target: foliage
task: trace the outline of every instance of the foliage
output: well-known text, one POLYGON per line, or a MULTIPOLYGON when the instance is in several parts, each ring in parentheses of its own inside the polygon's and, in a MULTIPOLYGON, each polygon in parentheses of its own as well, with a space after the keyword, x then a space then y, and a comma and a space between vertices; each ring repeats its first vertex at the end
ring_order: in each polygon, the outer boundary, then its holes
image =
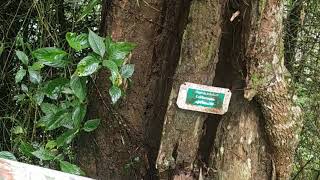
MULTIPOLYGON (((94 75, 100 68, 107 68, 110 72, 110 77, 112 85, 109 91, 113 103, 116 103, 122 95, 122 83, 132 76, 134 70, 134 66, 130 64, 126 64, 126 58, 135 46, 133 44, 125 42, 114 42, 110 37, 106 38, 100 37, 89 29, 89 34, 66 33, 66 39, 70 46, 76 51, 70 54, 60 48, 52 47, 40 48, 30 52, 16 51, 17 58, 21 61, 21 65, 15 77, 16 82, 20 87, 21 94, 16 95, 17 104, 23 106, 29 103, 37 116, 33 121, 33 128, 31 137, 24 132, 29 132, 24 123, 18 122, 13 122, 13 140, 18 146, 19 151, 25 156, 32 155, 42 161, 59 162, 61 171, 82 175, 84 173, 75 165, 65 161, 70 143, 74 140, 81 131, 90 132, 96 129, 100 123, 100 119, 95 119, 84 122, 85 116, 87 109, 87 77, 94 75), (41 75, 49 69, 46 68, 54 68, 57 74, 65 68, 73 68, 71 64, 77 53, 90 47, 88 55, 82 58, 79 62, 75 64, 76 68, 75 73, 68 75, 64 74, 64 77, 55 77, 52 79, 46 79, 41 75), (41 135, 39 140, 38 133, 41 135), (27 54, 31 55, 30 59, 27 54)), ((15 156, 6 152, 0 152, 3 156, 11 159, 15 156)))

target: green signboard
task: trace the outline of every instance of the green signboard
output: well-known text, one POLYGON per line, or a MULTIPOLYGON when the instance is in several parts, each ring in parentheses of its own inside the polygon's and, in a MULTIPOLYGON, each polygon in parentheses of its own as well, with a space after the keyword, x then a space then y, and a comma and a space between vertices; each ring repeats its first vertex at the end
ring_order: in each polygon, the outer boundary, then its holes
POLYGON ((180 87, 178 95, 177 102, 178 107, 182 109, 195 111, 216 114, 223 114, 227 112, 230 101, 231 96, 231 92, 230 90, 226 88, 216 87, 198 84, 188 82, 184 82, 180 87))
POLYGON ((204 107, 211 108, 221 109, 224 101, 225 94, 221 93, 215 93, 215 92, 189 88, 187 92, 186 104, 204 107))

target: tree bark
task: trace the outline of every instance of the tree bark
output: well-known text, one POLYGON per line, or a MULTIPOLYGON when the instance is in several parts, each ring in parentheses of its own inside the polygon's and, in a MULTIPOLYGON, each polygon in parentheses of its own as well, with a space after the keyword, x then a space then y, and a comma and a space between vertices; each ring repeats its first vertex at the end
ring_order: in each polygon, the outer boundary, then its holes
POLYGON ((171 176, 167 172, 171 169, 175 170, 174 174, 176 179, 183 178, 185 179, 192 178, 193 174, 194 162, 196 159, 203 123, 207 116, 206 114, 202 113, 183 110, 178 108, 176 104, 177 95, 181 84, 188 82, 211 85, 214 77, 215 65, 217 61, 218 48, 220 43, 221 32, 220 25, 220 11, 221 9, 219 0, 206 0, 204 1, 196 0, 191 2, 188 23, 184 32, 179 63, 173 78, 173 84, 164 121, 161 142, 158 156, 156 164, 158 169, 161 173, 160 178, 165 179, 171 176))
POLYGON ((113 1, 105 0, 103 3, 104 10, 102 14, 101 33, 111 35, 114 40, 119 41, 129 41, 137 44, 137 48, 134 51, 129 61, 135 65, 135 73, 132 79, 134 85, 126 90, 126 97, 116 106, 112 106, 108 92, 110 85, 108 78, 108 73, 104 71, 100 72, 95 80, 92 84, 88 109, 88 118, 95 118, 99 117, 102 121, 100 126, 91 137, 87 136, 82 137, 79 143, 79 150, 78 157, 81 165, 88 175, 102 179, 140 179, 145 175, 148 168, 147 150, 144 146, 144 139, 145 109, 149 101, 148 94, 153 85, 152 76, 152 68, 155 62, 154 56, 155 40, 161 27, 161 12, 163 4, 163 0, 156 0, 148 1, 148 5, 140 0, 138 5, 137 1, 113 1))
POLYGON ((255 96, 260 105, 265 121, 265 131, 269 141, 277 179, 289 179, 291 174, 294 154, 298 141, 302 123, 300 108, 295 105, 292 99, 293 95, 293 90, 290 84, 290 76, 284 65, 284 51, 282 39, 282 34, 283 2, 278 0, 269 0, 265 1, 259 1, 257 8, 258 11, 252 11, 254 16, 251 20, 251 29, 246 57, 248 61, 248 86, 244 97, 250 100, 255 96))

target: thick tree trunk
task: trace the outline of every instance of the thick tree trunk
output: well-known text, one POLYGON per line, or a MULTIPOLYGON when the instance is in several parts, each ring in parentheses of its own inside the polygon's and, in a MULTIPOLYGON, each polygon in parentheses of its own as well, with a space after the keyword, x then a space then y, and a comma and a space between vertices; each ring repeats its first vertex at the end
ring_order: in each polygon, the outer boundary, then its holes
POLYGON ((209 170, 217 170, 210 178, 223 179, 289 179, 294 151, 297 144, 297 139, 300 129, 299 108, 294 107, 288 79, 283 63, 282 32, 282 3, 277 0, 243 1, 195 0, 191 1, 185 0, 174 1, 170 0, 134 1, 113 1, 105 0, 102 28, 102 33, 112 35, 114 39, 135 42, 138 46, 129 60, 136 65, 136 72, 133 78, 134 84, 127 92, 126 99, 116 107, 111 106, 107 91, 110 83, 106 80, 107 72, 101 72, 93 84, 89 108, 89 118, 102 118, 102 125, 91 137, 83 136, 79 145, 79 160, 88 175, 102 179, 141 179, 148 168, 154 173, 153 165, 160 171, 160 179, 192 179, 199 174, 205 174, 197 165, 198 153, 204 161, 209 161, 209 170), (218 127, 207 127, 204 139, 214 139, 210 133, 216 134, 214 148, 209 158, 210 147, 206 145, 207 150, 199 149, 199 141, 203 135, 202 131, 207 114, 178 109, 176 102, 179 86, 185 82, 190 82, 211 85, 216 74, 215 85, 230 88, 233 94, 229 112, 223 116, 214 116, 214 119, 221 119, 218 127), (223 16, 225 21, 222 42, 220 46, 221 22, 223 16), (223 53, 219 53, 220 67, 216 70, 219 49, 223 53), (188 14, 188 24, 184 25, 188 14), (230 12, 222 14, 225 10, 230 12))
POLYGON ((92 84, 92 91, 90 94, 90 102, 88 108, 88 116, 91 118, 101 118, 102 122, 100 126, 91 137, 82 137, 79 146, 80 151, 78 155, 80 163, 88 175, 102 179, 140 179, 145 175, 148 168, 147 151, 144 145, 144 139, 145 109, 149 101, 148 96, 149 90, 152 89, 153 81, 152 73, 155 59, 154 55, 155 41, 158 34, 157 31, 161 28, 161 12, 163 4, 163 0, 152 0, 147 3, 140 1, 112 1, 106 0, 103 5, 104 9, 102 16, 102 33, 110 35, 117 41, 127 41, 136 43, 137 47, 134 51, 129 61, 135 65, 135 73, 132 80, 134 85, 127 90, 125 99, 117 106, 112 106, 109 96, 108 91, 110 83, 108 79, 108 73, 103 71, 98 75, 96 80, 92 84))
POLYGON ((211 85, 213 81, 220 39, 221 32, 220 23, 221 9, 219 0, 196 0, 191 2, 188 23, 183 35, 180 59, 173 80, 173 84, 164 121, 161 143, 157 160, 157 167, 161 174, 161 178, 165 179, 171 176, 167 174, 168 170, 173 169, 177 179, 182 178, 192 178, 193 174, 194 162, 196 160, 199 143, 200 138, 202 134, 202 129, 203 123, 207 116, 203 113, 188 111, 180 109, 176 106, 177 95, 180 87, 183 83, 188 82, 211 85))
POLYGON ((291 174, 294 154, 298 142, 298 138, 301 130, 302 120, 300 117, 300 108, 294 105, 293 100, 292 88, 290 85, 290 76, 284 65, 284 51, 282 39, 282 34, 283 2, 279 0, 268 0, 266 1, 259 1, 257 11, 253 11, 253 18, 251 20, 251 28, 249 42, 246 57, 248 61, 248 88, 245 92, 245 97, 250 100, 255 96, 260 105, 265 121, 265 129, 267 137, 269 141, 277 179, 289 179, 291 174), (256 12, 259 15, 254 15, 256 12))

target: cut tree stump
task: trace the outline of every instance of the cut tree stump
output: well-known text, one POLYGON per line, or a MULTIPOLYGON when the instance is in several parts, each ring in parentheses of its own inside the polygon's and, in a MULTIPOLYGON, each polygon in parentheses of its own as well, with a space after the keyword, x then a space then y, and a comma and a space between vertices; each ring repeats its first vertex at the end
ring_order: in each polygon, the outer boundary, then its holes
MULTIPOLYGON (((173 80, 172 88, 164 121, 160 147, 156 164, 159 171, 161 179, 165 179, 167 175, 168 170, 176 170, 173 175, 186 174, 192 174, 194 168, 193 164, 196 159, 203 123, 207 116, 205 113, 196 112, 179 109, 176 103, 178 93, 180 85, 186 82, 208 85, 212 85, 216 66, 221 34, 220 19, 220 14, 221 6, 218 0, 195 0, 191 2, 188 22, 182 40, 180 59, 173 80)), ((180 179, 176 175, 174 179, 180 179)))

